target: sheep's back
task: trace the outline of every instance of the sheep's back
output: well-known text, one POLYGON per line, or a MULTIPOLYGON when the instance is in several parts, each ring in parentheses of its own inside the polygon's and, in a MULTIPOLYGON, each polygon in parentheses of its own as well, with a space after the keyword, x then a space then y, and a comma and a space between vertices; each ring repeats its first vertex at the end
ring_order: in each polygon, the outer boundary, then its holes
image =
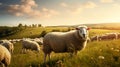
POLYGON ((44 50, 46 47, 46 51, 47 49, 52 50, 55 52, 68 52, 65 50, 67 50, 69 45, 72 43, 78 45, 79 45, 79 43, 77 39, 77 37, 76 39, 74 35, 76 34, 76 31, 70 31, 68 32, 54 32, 46 34, 43 40, 43 44, 44 50))
POLYGON ((10 52, 6 49, 8 48, 3 47, 5 46, 0 45, 0 61, 5 60, 5 62, 9 65, 10 64, 11 56, 10 52))
POLYGON ((64 52, 66 49, 66 42, 65 44, 66 38, 66 33, 58 32, 51 32, 53 33, 49 33, 44 37, 43 42, 43 47, 46 48, 51 47, 49 49, 53 50, 55 52, 64 52))

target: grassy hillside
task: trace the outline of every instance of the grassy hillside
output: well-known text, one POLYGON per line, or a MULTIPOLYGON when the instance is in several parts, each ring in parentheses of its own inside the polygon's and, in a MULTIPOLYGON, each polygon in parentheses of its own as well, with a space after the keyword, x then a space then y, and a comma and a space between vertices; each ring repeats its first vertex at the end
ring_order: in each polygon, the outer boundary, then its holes
POLYGON ((1 39, 11 39, 24 38, 33 38, 40 37, 40 35, 42 32, 43 31, 49 32, 52 31, 67 31, 68 29, 68 27, 36 27, 34 28, 26 28, 12 35, 11 35, 4 37, 0 38, 1 39))
MULTIPOLYGON (((56 53, 52 52, 51 56, 51 60, 49 62, 47 59, 47 63, 46 66, 43 62, 43 56, 44 56, 42 51, 41 49, 40 53, 38 53, 34 51, 28 51, 28 53, 24 54, 21 53, 21 42, 19 42, 13 45, 15 46, 14 54, 12 54, 12 59, 11 63, 9 67, 31 67, 29 66, 34 67, 46 67, 44 66, 49 67, 119 67, 120 65, 120 41, 119 39, 117 40, 104 41, 96 42, 97 41, 88 43, 85 49, 81 51, 79 51, 77 55, 72 57, 70 57, 68 53, 56 53)), ((91 36, 101 34, 108 32, 120 32, 120 30, 112 30, 96 29, 92 29, 91 28, 90 33, 91 36)), ((51 31, 49 30, 53 30, 49 28, 45 28, 45 29, 51 31)), ((41 48, 42 49, 42 45, 41 48)))
MULTIPOLYGON (((51 60, 49 62, 47 59, 47 63, 46 66, 43 62, 43 56, 44 56, 42 51, 42 47, 41 45, 41 49, 40 53, 38 53, 34 51, 27 51, 27 53, 23 54, 22 52, 21 54, 22 45, 21 47, 21 42, 18 42, 14 44, 15 47, 13 55, 12 53, 12 58, 11 63, 9 67, 46 67, 44 66, 49 67, 119 67, 120 65, 120 39, 117 40, 103 41, 98 42, 94 41, 95 42, 89 42, 84 50, 78 52, 78 54, 76 56, 70 57, 68 53, 56 53, 52 52, 51 56, 51 60)), ((27 28, 21 31, 16 33, 16 34, 6 37, 2 38, 5 39, 12 39, 17 38, 30 37, 32 38, 39 37, 42 31, 50 32, 51 31, 68 31, 69 28, 67 27, 38 27, 36 28, 27 28)), ((90 36, 98 35, 110 32, 120 32, 120 30, 116 30, 102 29, 91 29, 90 32, 90 36)))
POLYGON ((113 41, 108 41, 94 42, 88 43, 85 49, 81 51, 79 51, 78 55, 71 57, 70 58, 69 54, 65 53, 54 53, 54 51, 51 55, 51 61, 47 62, 47 64, 45 65, 43 64, 43 54, 42 50, 38 53, 34 51, 32 52, 33 51, 28 51, 28 53, 24 54, 21 53, 21 43, 16 43, 15 46, 14 54, 12 54, 12 59, 11 63, 9 67, 30 67, 28 66, 37 67, 42 67, 46 66, 46 65, 52 67, 59 67, 60 63, 59 65, 58 62, 61 61, 61 65, 64 67, 119 67, 120 63, 120 40, 111 40, 113 41))

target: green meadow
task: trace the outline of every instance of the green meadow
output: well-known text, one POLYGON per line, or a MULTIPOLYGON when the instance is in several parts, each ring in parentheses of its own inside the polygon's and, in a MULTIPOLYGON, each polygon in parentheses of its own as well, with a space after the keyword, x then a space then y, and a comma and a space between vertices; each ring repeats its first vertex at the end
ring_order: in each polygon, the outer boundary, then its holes
MULTIPOLYGON (((21 53, 22 48, 21 43, 22 42, 18 42, 14 44, 14 53, 12 54, 11 65, 10 63, 9 67, 119 67, 120 65, 120 39, 116 39, 118 40, 101 41, 97 42, 97 41, 87 43, 87 44, 86 48, 78 52, 78 54, 72 57, 67 53, 56 53, 52 52, 51 55, 51 59, 49 62, 47 58, 47 62, 48 63, 44 64, 43 59, 44 53, 43 55, 42 49, 42 45, 39 47, 41 47, 41 51, 39 53, 35 51, 27 51, 27 53, 21 53)), ((40 37, 40 35, 42 32, 43 31, 49 32, 54 31, 61 31, 65 32, 69 30, 69 28, 67 27, 38 27, 36 28, 27 28, 18 32, 13 35, 12 35, 5 37, 1 38, 3 39, 7 39, 28 38, 26 37, 33 38, 40 37)), ((91 29, 89 32, 90 37, 96 35, 98 35, 110 32, 120 32, 120 30, 116 30, 102 29, 91 29)))

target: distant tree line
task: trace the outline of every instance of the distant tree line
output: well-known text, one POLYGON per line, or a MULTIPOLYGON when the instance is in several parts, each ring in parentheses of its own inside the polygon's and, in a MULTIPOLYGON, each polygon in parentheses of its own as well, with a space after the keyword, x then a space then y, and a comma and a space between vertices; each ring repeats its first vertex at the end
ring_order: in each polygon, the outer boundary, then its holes
POLYGON ((35 24, 27 25, 26 24, 24 25, 20 23, 19 22, 18 27, 22 27, 20 28, 24 27, 22 28, 33 27, 41 27, 43 25, 39 24, 35 24))
POLYGON ((3 26, 1 27, 0 28, 0 35, 1 33, 0 37, 3 37, 11 35, 17 33, 17 32, 23 30, 21 28, 17 27, 11 27, 3 26))
POLYGON ((18 26, 14 27, 2 26, 0 26, 0 38, 12 35, 16 33, 25 29, 25 28, 32 27, 41 27, 43 25, 39 24, 35 24, 29 25, 29 26, 25 24, 26 25, 24 25, 20 23, 19 22, 18 26))

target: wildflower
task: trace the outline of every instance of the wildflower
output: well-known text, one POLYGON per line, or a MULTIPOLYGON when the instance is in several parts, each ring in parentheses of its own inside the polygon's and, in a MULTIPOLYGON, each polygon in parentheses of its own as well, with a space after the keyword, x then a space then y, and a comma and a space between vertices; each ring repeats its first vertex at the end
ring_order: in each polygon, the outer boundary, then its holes
POLYGON ((62 60, 59 60, 55 63, 57 63, 57 67, 63 67, 62 60))
POLYGON ((114 48, 111 48, 111 50, 114 50, 114 48))
POLYGON ((105 59, 104 56, 100 56, 97 58, 101 59, 105 59))
POLYGON ((118 49, 113 50, 116 52, 120 52, 120 50, 118 49))

